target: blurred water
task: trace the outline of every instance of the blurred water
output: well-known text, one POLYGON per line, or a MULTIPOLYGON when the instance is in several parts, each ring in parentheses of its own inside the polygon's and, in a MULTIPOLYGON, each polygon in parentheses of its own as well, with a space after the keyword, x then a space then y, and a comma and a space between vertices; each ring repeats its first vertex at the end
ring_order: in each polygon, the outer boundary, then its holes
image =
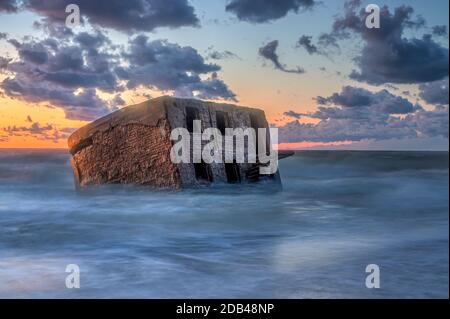
POLYGON ((93 190, 86 194, 76 194, 67 153, 62 151, 21 151, 1 150, 0 155, 0 297, 77 298, 81 297, 204 298, 232 297, 261 298, 329 298, 448 297, 448 170, 449 164, 448 153, 392 152, 300 152, 280 163, 284 190, 276 193, 257 188, 220 186, 210 189, 164 192, 132 187, 110 187, 93 190), (81 267, 81 289, 65 289, 65 266, 74 263, 81 267), (365 266, 374 263, 381 267, 381 289, 365 288, 365 266))

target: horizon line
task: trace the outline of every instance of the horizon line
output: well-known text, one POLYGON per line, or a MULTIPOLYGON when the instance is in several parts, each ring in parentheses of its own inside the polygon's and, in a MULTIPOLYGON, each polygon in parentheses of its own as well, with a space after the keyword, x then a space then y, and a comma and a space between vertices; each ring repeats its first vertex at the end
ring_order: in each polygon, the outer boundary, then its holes
MULTIPOLYGON (((285 148, 281 148, 282 151, 286 150, 295 151, 343 151, 366 152, 449 152, 449 149, 443 150, 429 150, 423 149, 425 150, 417 149, 379 149, 333 149, 315 148, 293 149, 285 148)), ((64 148, 60 147, 51 148, 41 147, 0 147, 0 151, 7 150, 34 150, 57 151, 69 151, 68 147, 64 148)))

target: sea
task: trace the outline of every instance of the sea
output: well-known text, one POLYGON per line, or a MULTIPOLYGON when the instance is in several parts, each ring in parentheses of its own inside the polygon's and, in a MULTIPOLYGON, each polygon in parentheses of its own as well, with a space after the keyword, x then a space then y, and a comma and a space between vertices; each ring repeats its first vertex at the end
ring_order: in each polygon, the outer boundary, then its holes
POLYGON ((279 163, 283 189, 275 192, 264 185, 216 185, 206 188, 164 191, 132 186, 102 186, 79 192, 75 187, 67 150, 5 150, 0 150, 0 298, 449 298, 449 152, 300 151, 279 163))

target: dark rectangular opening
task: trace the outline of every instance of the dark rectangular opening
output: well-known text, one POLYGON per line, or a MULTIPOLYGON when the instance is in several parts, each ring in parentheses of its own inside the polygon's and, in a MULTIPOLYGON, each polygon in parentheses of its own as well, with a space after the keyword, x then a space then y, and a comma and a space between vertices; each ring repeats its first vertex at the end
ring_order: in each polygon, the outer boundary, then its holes
POLYGON ((271 144, 270 137, 270 133, 269 128, 262 124, 260 124, 258 117, 254 114, 250 114, 251 123, 251 127, 255 130, 256 137, 255 142, 256 143, 255 147, 257 158, 259 153, 258 150, 259 150, 258 143, 258 128, 266 128, 266 155, 270 155, 270 148, 271 144))
POLYGON ((212 176, 209 165, 205 163, 203 161, 200 163, 194 163, 195 173, 195 174, 197 181, 202 182, 212 182, 212 176))
POLYGON ((228 122, 228 118, 226 113, 225 112, 217 111, 216 113, 216 117, 217 129, 222 133, 220 134, 225 135, 225 129, 227 126, 228 122))
POLYGON ((237 163, 225 163, 225 167, 227 178, 228 183, 240 183, 241 181, 240 173, 239 171, 239 167, 237 163))
POLYGON ((250 112, 251 127, 256 130, 258 129, 259 125, 258 117, 255 114, 251 113, 250 112))
POLYGON ((266 155, 269 156, 270 154, 271 145, 270 132, 269 128, 266 128, 266 155))
POLYGON ((186 126, 187 130, 191 133, 193 132, 193 121, 199 119, 198 111, 196 108, 190 107, 186 107, 186 126))
POLYGON ((258 142, 258 134, 259 122, 257 117, 255 114, 251 113, 250 115, 251 125, 255 132, 255 145, 256 157, 258 160, 258 153, 259 155, 258 149, 259 151, 258 142))

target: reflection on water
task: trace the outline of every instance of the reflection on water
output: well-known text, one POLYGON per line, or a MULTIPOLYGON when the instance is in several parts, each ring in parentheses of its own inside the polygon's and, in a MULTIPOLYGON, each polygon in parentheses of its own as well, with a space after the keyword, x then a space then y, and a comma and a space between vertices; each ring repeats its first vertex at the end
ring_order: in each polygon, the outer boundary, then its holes
POLYGON ((272 297, 276 298, 401 297, 448 297, 448 153, 362 152, 299 152, 294 156, 280 162, 284 191, 278 192, 245 186, 237 188, 224 185, 206 189, 164 192, 132 187, 104 187, 80 194, 75 192, 67 153, 59 151, 5 151, 0 152, 0 297, 141 297, 145 298, 272 297), (365 287, 365 266, 373 262, 381 267, 381 289, 371 291, 365 287), (81 267, 81 290, 65 289, 65 266, 74 263, 81 267))

